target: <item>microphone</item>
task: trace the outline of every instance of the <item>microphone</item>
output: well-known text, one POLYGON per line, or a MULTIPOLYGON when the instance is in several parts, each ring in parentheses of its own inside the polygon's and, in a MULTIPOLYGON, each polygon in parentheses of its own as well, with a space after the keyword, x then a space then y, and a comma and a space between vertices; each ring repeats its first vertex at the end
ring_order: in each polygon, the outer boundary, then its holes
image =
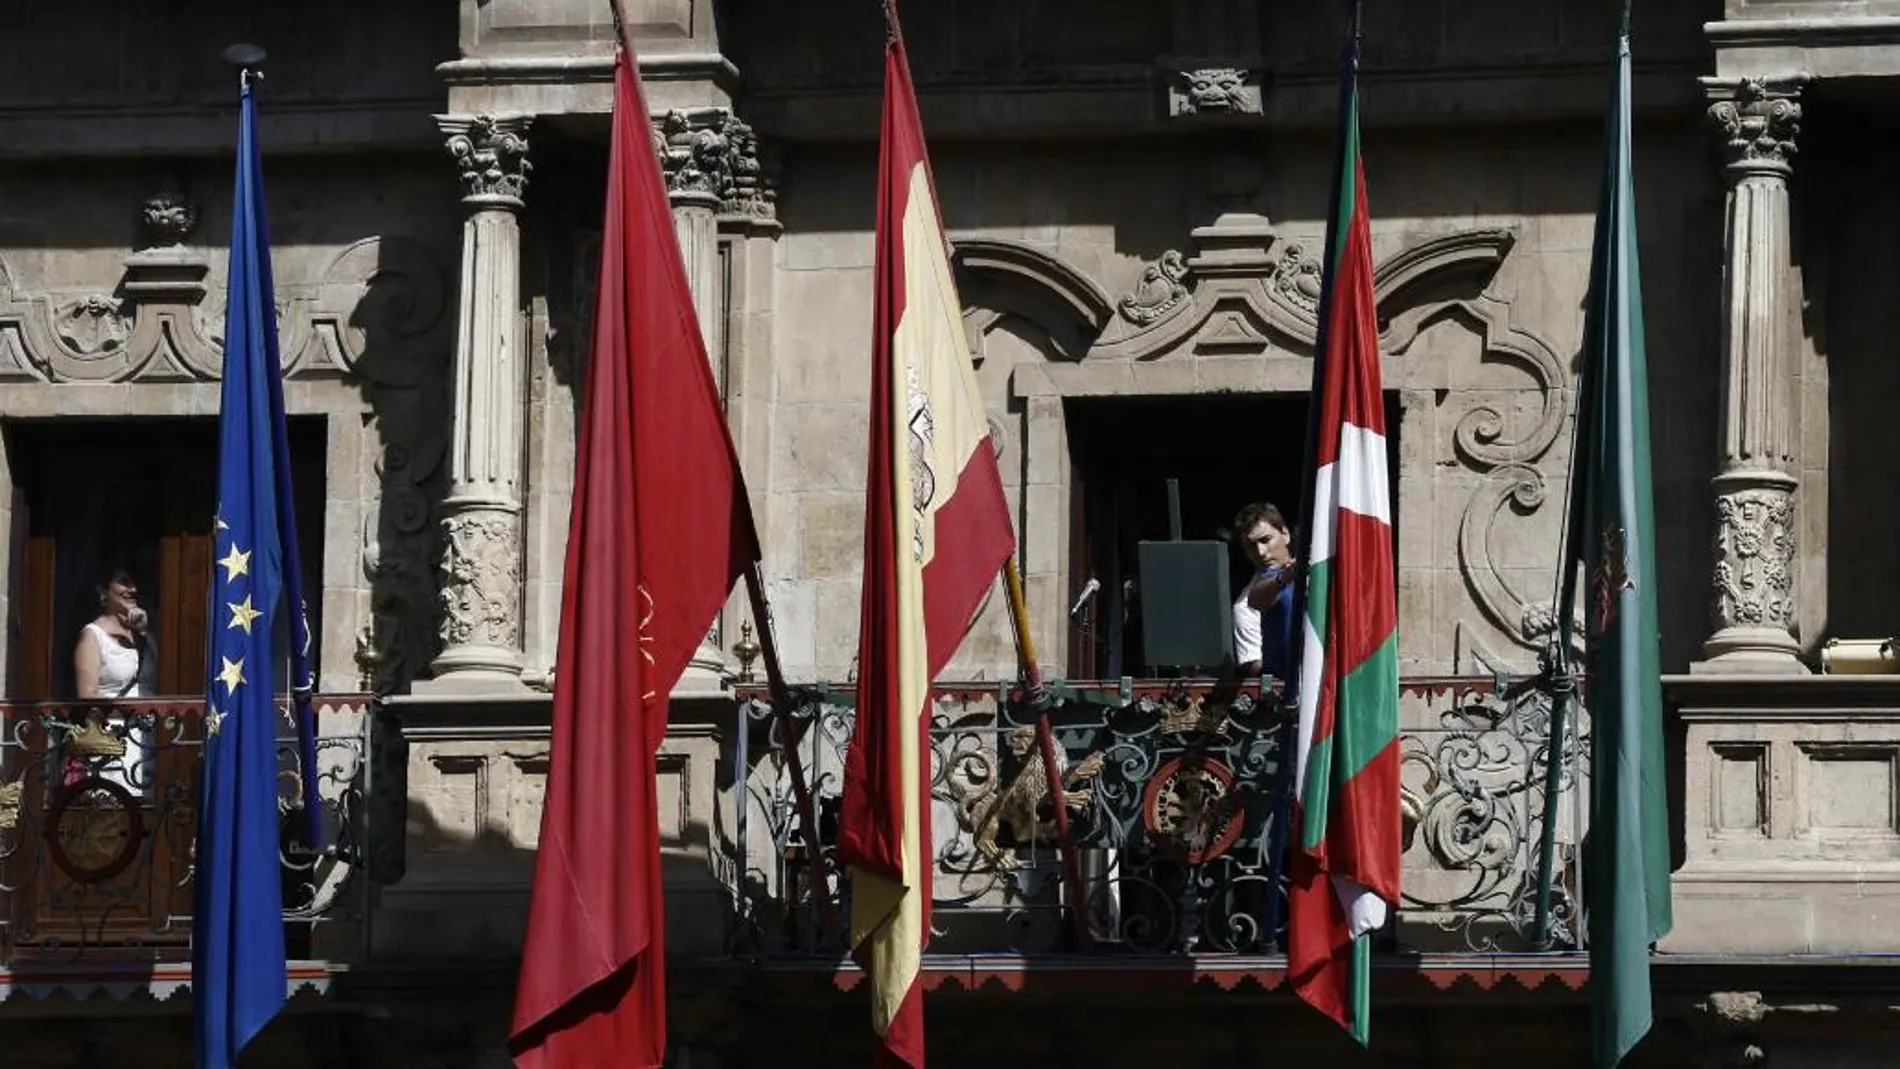
POLYGON ((1068 613, 1069 617, 1073 619, 1078 615, 1089 601, 1099 592, 1101 585, 1098 579, 1091 577, 1086 583, 1068 613))

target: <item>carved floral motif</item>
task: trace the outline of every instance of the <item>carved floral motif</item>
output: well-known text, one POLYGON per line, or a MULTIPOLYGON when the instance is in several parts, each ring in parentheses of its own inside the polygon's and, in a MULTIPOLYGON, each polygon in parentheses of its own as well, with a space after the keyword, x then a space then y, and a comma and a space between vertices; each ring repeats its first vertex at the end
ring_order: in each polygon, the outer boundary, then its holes
POLYGON ((148 198, 141 206, 140 219, 148 248, 172 247, 185 245, 196 230, 199 219, 198 208, 176 192, 166 191, 148 198))
POLYGON ((528 158, 529 143, 525 136, 531 121, 528 117, 478 115, 473 117, 439 117, 438 122, 447 135, 446 148, 460 168, 466 199, 508 206, 520 206, 533 166, 528 158))
POLYGON ((1730 163, 1734 164, 1757 163, 1786 167, 1795 155, 1802 108, 1795 96, 1796 88, 1756 78, 1740 80, 1733 99, 1716 101, 1709 109, 1710 118, 1723 138, 1730 163))
POLYGON ((764 180, 757 137, 750 125, 726 108, 670 110, 654 126, 654 140, 670 194, 702 194, 717 198, 721 212, 770 219, 775 211, 772 198, 764 180))
POLYGON ((473 510, 447 516, 443 523, 445 539, 441 567, 442 641, 448 645, 491 645, 510 649, 518 647, 520 620, 520 529, 518 516, 512 512, 473 510))
POLYGON ((1716 590, 1715 622, 1718 627, 1764 627, 1786 630, 1793 625, 1794 500, 1791 492, 1774 488, 1755 488, 1722 495, 1717 501, 1718 525, 1714 579, 1716 590))

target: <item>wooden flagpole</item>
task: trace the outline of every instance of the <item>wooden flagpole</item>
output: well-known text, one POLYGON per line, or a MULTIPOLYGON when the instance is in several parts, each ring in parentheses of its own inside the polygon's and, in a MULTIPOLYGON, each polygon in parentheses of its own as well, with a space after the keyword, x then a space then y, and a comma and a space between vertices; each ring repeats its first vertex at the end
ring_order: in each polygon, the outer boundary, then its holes
MULTIPOLYGON (((799 815, 801 830, 808 850, 812 893, 819 904, 823 926, 828 937, 838 932, 838 921, 824 864, 815 808, 798 748, 811 721, 796 721, 790 716, 795 703, 782 671, 769 604, 766 598, 760 566, 755 560, 748 567, 745 578, 752 613, 759 637, 760 654, 765 666, 768 687, 799 815)), ((742 797, 735 804, 746 804, 742 797)))
POLYGON ((1011 607, 1011 615, 1022 675, 1030 700, 1038 703, 1036 730, 1042 765, 1053 809, 1062 878, 1070 902, 1071 918, 1078 944, 1085 947, 1092 942, 1086 898, 1079 857, 1074 849, 1063 778, 1057 756, 1056 742, 1046 705, 1041 702, 1042 681, 1027 617, 1026 599, 1016 555, 1012 554, 1004 565, 1004 576, 1011 607))

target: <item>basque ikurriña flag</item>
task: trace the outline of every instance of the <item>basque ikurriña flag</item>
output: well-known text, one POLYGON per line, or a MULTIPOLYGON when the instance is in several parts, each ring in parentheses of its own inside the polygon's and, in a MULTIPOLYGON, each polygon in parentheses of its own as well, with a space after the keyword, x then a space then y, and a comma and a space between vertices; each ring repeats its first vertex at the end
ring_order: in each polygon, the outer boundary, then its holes
POLYGON ((959 646, 984 593, 1014 549, 1014 537, 961 315, 903 42, 894 31, 887 47, 879 177, 865 558, 856 725, 845 768, 838 856, 851 875, 850 941, 855 958, 868 974, 880 1063, 922 1069, 925 1053, 922 996, 917 980, 929 928, 933 852, 929 800, 930 684, 959 646))
POLYGON ((1356 76, 1358 43, 1356 31, 1347 51, 1342 88, 1334 208, 1329 220, 1315 380, 1315 457, 1310 494, 1299 672, 1296 762, 1297 836, 1290 863, 1288 970, 1294 991, 1365 1043, 1369 1037, 1370 933, 1382 926, 1400 891, 1400 842, 1396 598, 1386 440, 1366 186, 1360 154, 1356 76))
POLYGON ((220 412, 218 496, 210 604, 203 779, 194 862, 193 987, 196 1052, 200 1069, 227 1069, 287 999, 286 949, 282 914, 276 673, 283 654, 272 642, 282 613, 287 615, 293 716, 299 733, 303 796, 291 838, 315 845, 320 817, 316 793, 310 633, 303 601, 261 163, 252 90, 247 83, 241 91, 238 156, 227 299, 220 412))

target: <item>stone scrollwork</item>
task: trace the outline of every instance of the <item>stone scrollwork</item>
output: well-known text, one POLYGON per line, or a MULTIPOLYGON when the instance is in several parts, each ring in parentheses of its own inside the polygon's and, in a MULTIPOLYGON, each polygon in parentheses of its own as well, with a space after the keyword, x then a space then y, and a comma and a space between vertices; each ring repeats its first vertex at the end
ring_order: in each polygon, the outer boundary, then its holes
POLYGON ((1766 167, 1785 169, 1792 163, 1803 110, 1797 98, 1800 88, 1798 83, 1746 78, 1734 84, 1731 99, 1718 100, 1709 107, 1709 115, 1723 141, 1731 166, 1766 167))
POLYGON ((497 510, 468 510, 445 518, 443 525, 445 536, 441 566, 442 639, 445 645, 482 645, 516 648, 519 643, 520 609, 520 523, 516 513, 497 510))
POLYGON ((1718 498, 1717 562, 1713 571, 1716 590, 1715 621, 1716 627, 1765 627, 1785 630, 1793 627, 1794 505, 1792 494, 1779 488, 1753 488, 1726 494, 1718 498))
POLYGON ((1117 305, 1120 315, 1129 322, 1138 326, 1152 325, 1180 307, 1189 299, 1190 294, 1187 285, 1188 270, 1181 252, 1169 249, 1159 259, 1145 267, 1140 281, 1132 292, 1121 298, 1117 305))
POLYGON ((520 115, 499 116, 477 115, 472 116, 437 116, 438 125, 447 136, 446 148, 458 165, 465 190, 464 203, 509 208, 520 208, 533 166, 528 158, 529 142, 525 136, 532 122, 531 117, 520 115))
MULTIPOLYGON (((1459 563, 1474 613, 1458 627, 1507 637, 1515 659, 1544 650, 1557 628, 1553 604, 1519 591, 1529 559, 1500 564, 1491 547, 1538 523, 1549 508, 1554 450, 1564 432, 1571 394, 1571 366, 1547 340, 1520 324, 1511 302, 1492 290, 1491 283, 1516 242, 1506 228, 1451 232, 1413 244, 1383 259, 1374 270, 1374 295, 1389 386, 1411 393, 1405 404, 1429 406, 1421 425, 1445 436, 1448 448, 1428 440, 1407 463, 1458 466, 1460 478, 1429 481, 1437 494, 1456 484, 1463 502, 1434 501, 1407 522, 1433 524, 1445 513, 1459 518, 1459 563), (1446 341, 1440 329, 1455 326, 1477 340, 1476 346, 1446 341), (1461 365, 1473 348, 1482 372, 1461 365)), ((1310 353, 1316 341, 1323 270, 1316 240, 1286 241, 1263 216, 1234 211, 1195 231, 1192 249, 1166 252, 1144 267, 1137 282, 1099 323, 1080 313, 1064 272, 1011 270, 1016 261, 974 254, 965 266, 983 282, 983 307, 1024 318, 1040 307, 1057 327, 1095 332, 1079 346, 1065 347, 1051 327, 1048 360, 1069 362, 1221 361, 1223 377, 1235 371, 1235 358, 1264 357, 1276 362, 1310 353)), ((1103 388, 1091 379, 1049 380, 1058 393, 1074 382, 1084 394, 1103 388)), ((1296 380, 1283 365, 1261 374, 1261 389, 1273 373, 1283 389, 1296 380)), ((965 319, 991 330, 1000 317, 971 313, 965 319)), ((1537 558, 1554 562, 1559 549, 1546 541, 1537 558)))
POLYGON ((1290 242, 1285 247, 1273 277, 1275 290, 1312 315, 1317 316, 1323 281, 1323 267, 1318 259, 1306 253, 1302 245, 1290 242))

